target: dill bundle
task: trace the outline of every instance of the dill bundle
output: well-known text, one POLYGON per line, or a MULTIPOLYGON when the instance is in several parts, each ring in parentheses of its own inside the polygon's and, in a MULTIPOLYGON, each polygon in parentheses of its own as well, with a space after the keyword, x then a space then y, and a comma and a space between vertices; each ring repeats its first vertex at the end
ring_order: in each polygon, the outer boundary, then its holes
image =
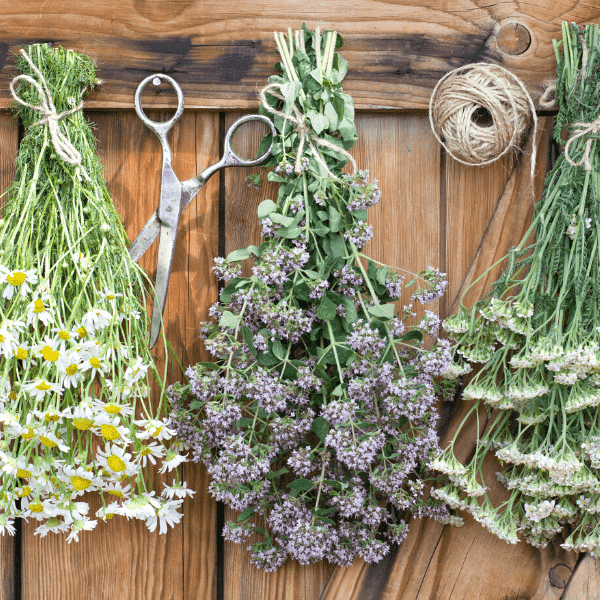
POLYGON ((148 322, 145 302, 147 282, 144 272, 127 256, 128 239, 107 190, 92 131, 80 111, 83 94, 95 83, 96 71, 92 59, 70 50, 34 44, 18 59, 17 67, 23 74, 15 93, 17 111, 27 133, 19 146, 14 185, 8 190, 0 224, 0 531, 14 533, 13 517, 32 518, 40 522, 35 534, 66 531, 70 541, 97 523, 88 516, 89 505, 77 499, 85 492, 98 492, 103 506, 95 515, 104 519, 116 514, 145 520, 152 531, 159 523, 161 533, 182 518, 178 510, 187 492, 179 477, 158 496, 151 489, 150 465, 162 458, 161 472, 171 471, 186 459, 169 445, 173 434, 161 418, 165 393, 163 382, 148 349, 148 322), (151 380, 161 388, 158 409, 153 413, 149 398, 151 380))
POLYGON ((559 107, 554 138, 565 147, 546 179, 544 195, 535 208, 533 223, 520 245, 509 252, 507 269, 490 289, 488 295, 468 310, 461 304, 459 312, 446 320, 443 326, 456 341, 456 353, 451 373, 456 377, 478 366, 478 370, 463 391, 463 397, 475 401, 472 412, 485 402, 491 418, 469 463, 462 466, 453 454, 453 443, 432 465, 450 478, 447 486, 433 492, 452 506, 470 512, 479 522, 510 543, 518 542, 520 533, 531 544, 542 548, 569 523, 573 531, 562 545, 565 549, 600 553, 600 427, 598 407, 600 403, 600 155, 598 146, 600 109, 599 32, 597 25, 563 24, 563 40, 555 44, 557 63, 556 103, 559 107), (494 508, 487 495, 481 466, 487 455, 494 452, 504 465, 498 476, 510 492, 509 500, 494 508), (535 231, 535 242, 528 247, 527 238, 535 231), (568 142, 561 140, 562 128, 566 128, 568 142))

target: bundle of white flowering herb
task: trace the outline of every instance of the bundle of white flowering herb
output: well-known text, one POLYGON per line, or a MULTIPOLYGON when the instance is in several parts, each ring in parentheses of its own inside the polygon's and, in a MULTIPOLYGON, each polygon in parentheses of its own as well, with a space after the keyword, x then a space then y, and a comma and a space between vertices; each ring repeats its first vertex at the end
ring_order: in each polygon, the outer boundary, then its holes
MULTIPOLYGON (((281 61, 261 94, 263 114, 272 115, 279 134, 270 158, 268 180, 280 183, 277 203, 266 199, 257 207, 264 242, 215 259, 215 273, 227 283, 211 312, 216 322, 204 324, 203 336, 215 363, 201 363, 188 369, 190 385, 171 387, 171 426, 191 448, 192 460, 205 462, 212 477, 211 494, 242 514, 225 524, 224 537, 239 544, 255 533, 259 540, 248 546, 253 564, 270 572, 289 557, 305 564, 323 560, 347 566, 358 556, 375 563, 406 536, 408 517, 432 516, 444 521, 448 516, 444 503, 427 496, 428 469, 422 466, 438 454, 434 379, 450 362, 450 343, 436 342, 439 317, 429 310, 418 326, 407 327, 411 306, 398 314, 394 302, 400 297, 403 277, 391 268, 368 259, 360 250, 372 235, 366 209, 379 201, 378 182, 368 180, 368 173, 342 174, 342 168, 351 158, 347 151, 357 140, 352 99, 341 91, 348 64, 335 50, 343 41, 334 31, 324 36, 304 29, 292 35, 275 34, 281 61), (240 260, 253 259, 252 277, 240 277, 240 260)), ((412 301, 430 302, 442 295, 447 283, 437 269, 429 268, 418 275, 412 301)))
POLYGON ((103 505, 94 516, 105 520, 117 515, 144 520, 151 531, 159 527, 161 534, 180 520, 182 499, 188 492, 176 469, 184 459, 169 441, 175 434, 160 417, 164 410, 166 391, 148 349, 148 322, 145 301, 148 278, 127 254, 128 239, 107 191, 91 130, 80 111, 82 94, 95 83, 95 67, 89 58, 69 50, 34 44, 17 61, 19 87, 11 86, 18 101, 16 105, 26 133, 18 152, 15 182, 8 192, 0 223, 0 485, 0 531, 14 533, 14 517, 37 520, 36 534, 67 532, 69 541, 78 539, 79 532, 95 528, 97 521, 91 518, 84 493, 97 492, 103 505), (151 489, 150 464, 162 461, 161 472, 175 471, 175 481, 158 495, 151 489), (150 383, 162 389, 156 413, 149 404, 150 383))
POLYGON ((507 542, 518 543, 520 533, 534 546, 543 547, 568 524, 572 531, 562 546, 567 550, 588 551, 600 556, 600 425, 597 414, 600 403, 600 214, 600 156, 597 143, 600 112, 599 26, 589 25, 582 29, 575 25, 563 24, 563 40, 555 45, 558 65, 556 99, 559 108, 554 138, 566 148, 547 177, 544 193, 535 210, 533 223, 520 245, 508 254, 508 267, 485 297, 468 310, 461 304, 459 312, 446 320, 443 326, 456 341, 455 361, 449 372, 458 377, 478 365, 478 370, 463 391, 463 397, 474 401, 473 412, 485 403, 490 417, 485 433, 477 440, 476 452, 468 464, 462 465, 453 454, 454 441, 432 465, 450 478, 447 485, 433 493, 454 507, 470 512, 476 520, 507 542), (510 492, 509 500, 494 508, 487 495, 481 466, 487 455, 494 452, 504 466, 498 476, 510 492), (560 138, 564 126, 570 138, 566 144, 560 138), (535 242, 528 246, 527 238, 535 231, 535 242))

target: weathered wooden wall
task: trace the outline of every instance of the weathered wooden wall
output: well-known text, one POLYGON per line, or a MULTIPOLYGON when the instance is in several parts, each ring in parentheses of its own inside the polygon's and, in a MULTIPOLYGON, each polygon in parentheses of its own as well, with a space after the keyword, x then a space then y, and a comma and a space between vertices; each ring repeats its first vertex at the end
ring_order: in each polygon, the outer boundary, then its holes
MULTIPOLYGON (((443 315, 450 314, 458 293, 520 237, 531 214, 532 201, 527 161, 519 168, 509 159, 482 169, 457 164, 442 153, 430 130, 425 110, 436 79, 455 66, 481 60, 501 63, 523 78, 536 100, 555 66, 551 38, 559 36, 561 20, 587 22, 600 19, 600 3, 539 0, 530 3, 462 0, 313 2, 284 0, 275 3, 201 0, 30 0, 19 2, 0 1, 2 25, 0 35, 0 107, 9 105, 8 81, 14 73, 12 53, 24 42, 51 41, 86 52, 97 60, 104 82, 90 97, 86 114, 95 124, 108 185, 132 239, 155 208, 158 200, 160 153, 157 141, 131 110, 134 89, 141 79, 153 72, 168 72, 182 84, 188 109, 171 134, 177 174, 188 179, 218 157, 219 137, 242 111, 257 109, 257 88, 264 84, 275 60, 272 31, 306 26, 338 29, 347 41, 342 54, 351 62, 346 88, 361 110, 356 120, 360 139, 353 152, 360 166, 379 179, 384 196, 369 218, 376 233, 366 250, 376 259, 417 272, 431 263, 449 274, 449 291, 438 307, 443 315)), ((583 599, 598 598, 596 561, 563 552, 558 545, 540 552, 524 544, 508 546, 468 519, 464 529, 453 529, 429 522, 412 522, 407 542, 377 567, 358 562, 348 569, 290 564, 270 575, 251 567, 244 549, 220 540, 220 527, 231 514, 209 498, 205 469, 194 464, 185 468, 189 486, 199 491, 186 505, 182 524, 166 536, 148 533, 144 526, 124 521, 102 525, 69 546, 60 537, 33 538, 33 526, 25 523, 15 539, 0 538, 0 600, 161 599, 192 600, 470 600, 494 598, 510 600, 583 599)), ((167 334, 184 366, 206 358, 197 331, 217 293, 217 283, 210 270, 212 257, 258 240, 255 211, 259 201, 276 193, 269 185, 254 191, 243 181, 248 171, 231 169, 213 179, 183 214, 165 318, 167 334)), ((5 113, 0 114, 0 185, 10 183, 18 141, 18 125, 5 113)), ((538 195, 546 166, 550 120, 542 118, 538 140, 538 195)), ((250 156, 261 133, 249 125, 237 133, 236 147, 250 156)), ((157 111, 173 106, 173 96, 166 90, 148 100, 157 111)), ((465 406, 443 408, 449 432, 465 406)), ((156 249, 145 256, 142 264, 152 270, 156 249)), ((460 449, 467 455, 472 443, 466 434, 460 449)))

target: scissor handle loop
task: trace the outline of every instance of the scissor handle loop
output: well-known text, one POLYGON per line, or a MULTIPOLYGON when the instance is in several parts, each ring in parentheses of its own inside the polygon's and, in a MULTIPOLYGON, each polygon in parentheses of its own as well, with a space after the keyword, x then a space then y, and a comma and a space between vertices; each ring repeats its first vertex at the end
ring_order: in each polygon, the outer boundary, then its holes
POLYGON ((134 102, 135 109, 138 116, 146 126, 156 133, 159 137, 166 134, 179 119, 183 113, 184 107, 184 100, 183 93, 178 83, 168 75, 159 73, 151 75, 143 80, 139 85, 135 93, 134 102), (156 122, 148 118, 144 112, 141 103, 141 96, 143 91, 148 84, 156 79, 159 79, 166 82, 172 86, 177 94, 178 105, 175 113, 172 118, 165 122, 156 122))
POLYGON ((222 162, 222 167, 233 166, 252 166, 257 165, 264 161, 270 154, 273 144, 277 132, 273 123, 268 117, 261 115, 247 115, 237 120, 229 129, 225 137, 224 144, 224 152, 222 162), (231 140, 237 129, 243 124, 250 121, 260 121, 268 125, 271 131, 273 138, 269 147, 260 157, 250 159, 246 159, 237 155, 233 149, 231 144, 231 140))

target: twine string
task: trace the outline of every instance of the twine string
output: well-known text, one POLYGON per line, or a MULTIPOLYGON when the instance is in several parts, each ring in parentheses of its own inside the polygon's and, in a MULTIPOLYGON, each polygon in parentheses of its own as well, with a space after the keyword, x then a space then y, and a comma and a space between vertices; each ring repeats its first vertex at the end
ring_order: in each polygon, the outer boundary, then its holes
POLYGON ((272 107, 268 102, 266 96, 267 93, 276 98, 284 101, 285 99, 281 92, 282 84, 276 83, 271 83, 259 91, 259 94, 262 106, 271 114, 279 116, 293 124, 300 137, 294 169, 297 174, 302 173, 302 157, 305 144, 307 144, 310 151, 316 160, 326 171, 330 178, 337 180, 339 178, 332 173, 316 148, 315 145, 337 152, 349 160, 353 167, 353 176, 357 170, 357 165, 352 155, 342 148, 322 138, 310 134, 310 129, 306 122, 305 118, 294 102, 291 106, 293 115, 287 114, 272 107))
POLYGON ((82 109, 84 104, 82 101, 72 109, 58 113, 52 99, 46 80, 25 51, 21 48, 20 52, 41 82, 41 84, 30 76, 25 74, 17 75, 10 83, 10 91, 14 99, 21 104, 43 115, 42 119, 34 123, 31 127, 47 124, 53 146, 57 154, 61 159, 69 164, 77 166, 84 178, 90 182, 90 178, 82 164, 82 158, 80 153, 61 130, 59 120, 82 109), (35 88, 41 100, 41 105, 30 104, 19 97, 15 89, 16 83, 22 80, 26 81, 35 88))
POLYGON ((490 164, 518 146, 519 141, 533 119, 533 139, 530 164, 532 182, 535 176, 537 119, 534 103, 522 82, 508 70, 498 65, 483 63, 476 63, 460 67, 448 73, 438 81, 430 100, 429 115, 432 131, 439 142, 454 159, 463 164, 480 166, 490 164), (476 123, 477 111, 486 110, 491 119, 490 127, 476 123))
POLYGON ((564 151, 565 160, 571 165, 577 167, 583 165, 586 171, 591 171, 592 167, 590 160, 591 148, 593 143, 596 138, 588 137, 585 143, 584 152, 582 158, 576 162, 571 158, 569 149, 572 142, 584 136, 595 134, 600 134, 600 118, 597 119, 589 123, 581 122, 577 122, 572 125, 573 131, 565 146, 564 151))

